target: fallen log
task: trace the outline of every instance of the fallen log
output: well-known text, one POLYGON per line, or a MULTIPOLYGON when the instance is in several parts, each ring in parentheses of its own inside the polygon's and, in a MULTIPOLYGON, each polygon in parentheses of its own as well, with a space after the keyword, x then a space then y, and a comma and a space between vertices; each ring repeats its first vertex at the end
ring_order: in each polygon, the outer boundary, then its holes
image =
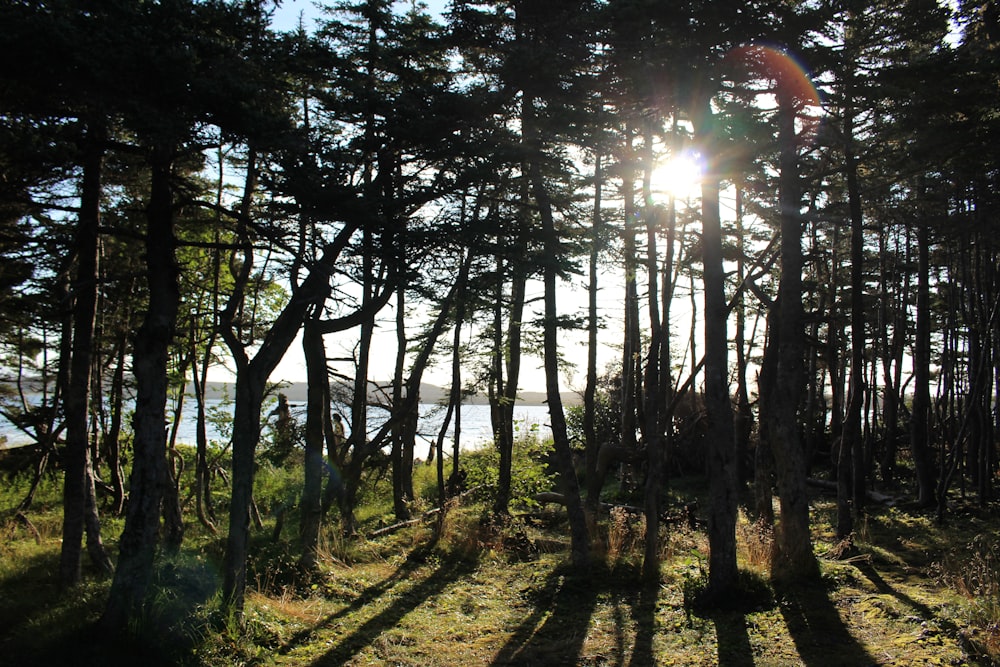
POLYGON ((436 507, 423 513, 419 516, 377 529, 368 533, 367 538, 372 539, 393 533, 403 528, 418 524, 441 512, 441 508, 436 507))
MULTIPOLYGON (((837 482, 833 481, 814 478, 807 478, 807 484, 811 486, 836 493, 838 489, 837 482)), ((882 494, 872 490, 866 490, 866 498, 871 501, 876 503, 885 504, 890 506, 895 503, 894 497, 882 494)))
MULTIPOLYGON (((371 539, 390 534, 409 526, 415 525, 434 517, 442 511, 442 507, 436 507, 422 513, 420 516, 398 522, 394 524, 382 527, 368 533, 367 538, 371 539)), ((482 488, 482 484, 471 488, 451 498, 448 500, 460 500, 482 488)))
MULTIPOLYGON (((688 503, 679 508, 679 514, 671 514, 665 510, 659 514, 660 523, 668 525, 675 525, 686 524, 689 528, 694 529, 706 523, 696 516, 697 503, 688 503)), ((532 499, 542 505, 551 503, 565 506, 566 502, 563 494, 556 492, 540 492, 533 495, 532 499)), ((622 510, 636 516, 642 516, 646 512, 643 508, 631 505, 619 504, 600 503, 598 510, 607 513, 614 509, 622 510)))

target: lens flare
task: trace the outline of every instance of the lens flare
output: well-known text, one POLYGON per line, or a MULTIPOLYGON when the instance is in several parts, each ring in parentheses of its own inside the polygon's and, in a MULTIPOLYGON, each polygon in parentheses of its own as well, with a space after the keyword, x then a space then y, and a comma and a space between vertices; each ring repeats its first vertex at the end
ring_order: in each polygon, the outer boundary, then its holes
POLYGON ((808 73, 807 68, 785 49, 761 44, 753 44, 737 48, 730 52, 727 58, 756 76, 774 81, 775 85, 789 95, 801 109, 799 119, 802 125, 801 134, 805 137, 812 137, 817 130, 822 102, 819 92, 808 73))

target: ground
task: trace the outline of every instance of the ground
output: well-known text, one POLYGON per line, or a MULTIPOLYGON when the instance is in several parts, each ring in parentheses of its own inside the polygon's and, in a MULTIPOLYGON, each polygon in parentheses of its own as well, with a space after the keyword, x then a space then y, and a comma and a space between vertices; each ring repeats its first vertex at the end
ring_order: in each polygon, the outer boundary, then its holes
POLYGON ((818 498, 813 505, 814 546, 823 572, 819 581, 772 585, 767 568, 768 537, 742 517, 738 531, 742 594, 706 609, 698 604, 707 569, 707 542, 701 529, 663 528, 660 579, 647 585, 640 576, 641 524, 625 513, 614 514, 594 528, 596 546, 592 567, 584 572, 570 570, 562 508, 535 509, 507 527, 483 527, 483 506, 455 507, 440 524, 435 518, 373 539, 346 542, 327 532, 322 569, 306 581, 295 570, 293 529, 276 541, 267 526, 254 534, 245 634, 238 633, 232 619, 220 618, 217 609, 219 541, 189 539, 191 549, 160 567, 158 611, 140 623, 138 640, 102 637, 93 632, 109 585, 89 571, 84 584, 67 595, 56 590, 52 579, 58 558, 58 521, 35 517, 34 533, 13 520, 2 524, 4 540, 0 545, 0 665, 55 664, 152 665, 578 665, 634 667, 649 665, 795 666, 991 665, 985 650, 1000 637, 997 625, 995 507, 955 509, 947 526, 913 509, 876 507, 858 526, 853 549, 834 558, 831 503, 818 498), (985 606, 992 606, 992 615, 976 615, 985 606), (972 592, 993 590, 979 599, 972 592))

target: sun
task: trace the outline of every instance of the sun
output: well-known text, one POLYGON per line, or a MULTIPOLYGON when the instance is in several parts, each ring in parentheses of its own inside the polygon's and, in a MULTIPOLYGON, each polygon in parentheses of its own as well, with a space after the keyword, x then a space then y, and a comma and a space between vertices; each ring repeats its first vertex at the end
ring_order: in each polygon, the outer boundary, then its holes
POLYGON ((700 188, 704 169, 700 155, 690 151, 683 151, 658 164, 654 169, 651 178, 651 185, 654 196, 671 196, 679 200, 689 200, 700 196, 700 188))

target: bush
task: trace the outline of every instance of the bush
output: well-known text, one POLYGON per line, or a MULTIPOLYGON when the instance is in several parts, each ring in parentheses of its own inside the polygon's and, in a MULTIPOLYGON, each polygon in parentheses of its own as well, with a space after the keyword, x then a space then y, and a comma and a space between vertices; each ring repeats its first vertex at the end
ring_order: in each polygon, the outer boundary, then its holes
MULTIPOLYGON (((511 503, 532 506, 538 504, 531 498, 538 492, 551 490, 554 482, 554 475, 549 471, 548 460, 554 444, 551 439, 541 440, 535 431, 530 429, 526 432, 521 432, 514 442, 512 464, 511 503)), ((494 445, 466 453, 462 467, 467 473, 467 486, 471 488, 480 486, 486 489, 491 499, 495 497, 499 481, 499 451, 494 445)))
POLYGON ((981 534, 977 536, 963 548, 955 549, 936 565, 942 583, 951 587, 967 599, 963 611, 969 625, 980 630, 968 638, 978 652, 995 661, 1000 660, 1000 546, 992 535, 981 534))

